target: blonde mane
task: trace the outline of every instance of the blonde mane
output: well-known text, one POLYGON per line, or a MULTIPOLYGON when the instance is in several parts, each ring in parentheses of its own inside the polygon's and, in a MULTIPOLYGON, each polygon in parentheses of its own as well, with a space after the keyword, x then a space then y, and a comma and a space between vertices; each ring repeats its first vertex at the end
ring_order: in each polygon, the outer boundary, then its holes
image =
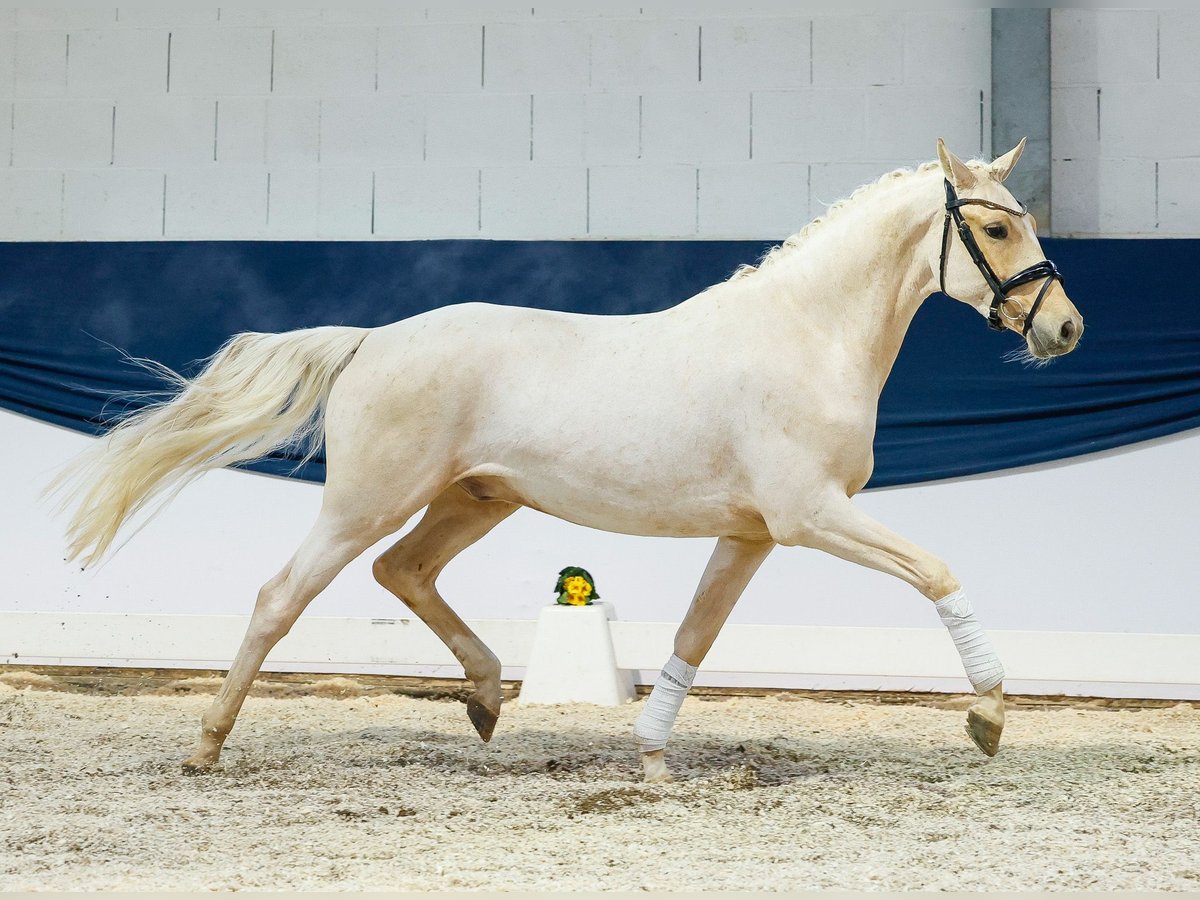
MULTIPOLYGON (((729 281, 739 280, 771 267, 797 250, 813 232, 863 196, 871 193, 878 187, 908 176, 940 168, 939 162, 933 161, 920 164, 915 168, 902 167, 886 173, 875 181, 859 186, 850 195, 831 204, 824 215, 815 218, 797 232, 787 238, 780 244, 768 249, 756 265, 744 264, 738 267, 730 277, 729 281)), ((976 169, 986 169, 988 163, 978 160, 970 160, 967 164, 976 169)))

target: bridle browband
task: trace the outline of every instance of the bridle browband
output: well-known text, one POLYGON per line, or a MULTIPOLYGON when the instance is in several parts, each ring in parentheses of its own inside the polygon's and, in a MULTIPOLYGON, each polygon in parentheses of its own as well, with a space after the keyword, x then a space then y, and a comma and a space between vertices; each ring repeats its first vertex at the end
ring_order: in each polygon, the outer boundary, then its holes
POLYGON ((1001 281, 989 264, 960 210, 964 205, 978 205, 1008 213, 1021 218, 1029 212, 1023 202, 1019 211, 987 200, 972 198, 959 198, 951 182, 945 179, 946 200, 940 266, 940 290, 947 296, 945 280, 951 221, 953 219, 962 243, 993 293, 987 324, 994 330, 1003 331, 1006 326, 1001 320, 1002 309, 1012 290, 1040 278, 1045 279, 1040 290, 1028 311, 1019 316, 1010 316, 1005 311, 1004 316, 1013 321, 1024 320, 1022 335, 1027 335, 1035 316, 1054 281, 1063 282, 1062 276, 1052 261, 1045 259, 1017 273, 1005 281, 1001 281))

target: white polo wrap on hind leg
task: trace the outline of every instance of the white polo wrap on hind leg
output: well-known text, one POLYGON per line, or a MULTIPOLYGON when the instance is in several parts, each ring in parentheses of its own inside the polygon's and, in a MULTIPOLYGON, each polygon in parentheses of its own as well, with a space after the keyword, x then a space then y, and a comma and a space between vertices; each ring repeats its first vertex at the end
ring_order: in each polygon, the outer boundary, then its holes
POLYGON ((697 667, 689 665, 677 656, 672 655, 660 673, 644 708, 635 725, 634 733, 640 740, 640 752, 662 750, 666 745, 674 722, 697 672, 697 667))
POLYGON ((968 678, 977 693, 984 693, 1002 682, 1005 673, 990 640, 975 618, 974 611, 961 588, 933 604, 948 631, 960 655, 968 678))

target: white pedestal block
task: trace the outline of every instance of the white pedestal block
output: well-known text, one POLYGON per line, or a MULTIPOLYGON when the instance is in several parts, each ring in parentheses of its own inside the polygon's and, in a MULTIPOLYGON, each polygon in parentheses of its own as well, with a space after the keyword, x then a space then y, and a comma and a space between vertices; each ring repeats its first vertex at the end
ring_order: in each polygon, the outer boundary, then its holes
POLYGON ((589 606, 575 607, 556 604, 545 607, 540 613, 530 657, 518 699, 521 704, 589 703, 610 706, 626 703, 635 697, 632 672, 617 668, 608 622, 616 617, 611 604, 598 601, 589 606))

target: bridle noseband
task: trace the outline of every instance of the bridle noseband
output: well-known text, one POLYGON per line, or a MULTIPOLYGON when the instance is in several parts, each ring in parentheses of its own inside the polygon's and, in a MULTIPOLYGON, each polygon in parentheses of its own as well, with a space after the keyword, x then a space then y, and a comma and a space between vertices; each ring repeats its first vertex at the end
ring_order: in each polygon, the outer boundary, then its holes
POLYGON ((1012 290, 1040 278, 1045 279, 1037 296, 1027 312, 1019 316, 1003 315, 1013 321, 1024 320, 1022 335, 1026 335, 1050 287, 1055 280, 1062 282, 1063 278, 1053 262, 1045 259, 1021 271, 1004 281, 1000 280, 988 262, 960 210, 964 205, 979 205, 1023 218, 1029 211, 1023 202, 1019 211, 987 200, 971 198, 960 199, 950 181, 945 179, 946 201, 940 267, 940 288, 942 293, 950 296, 946 290, 945 279, 952 218, 962 242, 993 294, 987 323, 992 330, 1003 331, 1006 326, 1001 320, 1002 309, 1012 290))

